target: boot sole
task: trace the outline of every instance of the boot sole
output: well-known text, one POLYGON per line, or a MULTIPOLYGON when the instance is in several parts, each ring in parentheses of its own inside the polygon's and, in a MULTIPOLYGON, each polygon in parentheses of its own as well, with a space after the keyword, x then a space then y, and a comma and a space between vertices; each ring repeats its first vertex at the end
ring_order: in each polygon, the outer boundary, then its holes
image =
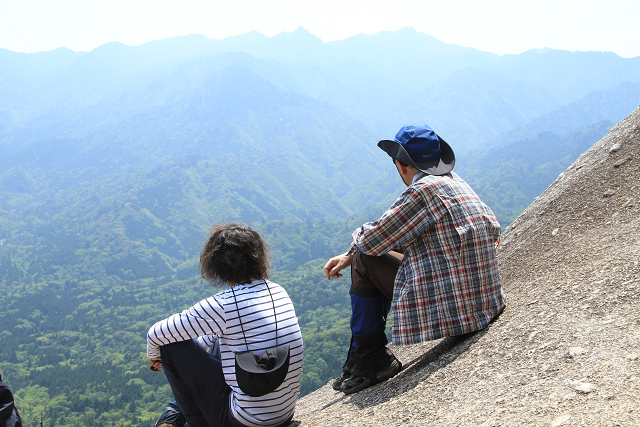
POLYGON ((343 389, 341 388, 344 381, 334 381, 332 384, 332 388, 336 391, 340 391, 343 389))
POLYGON ((358 385, 351 388, 342 388, 341 391, 345 394, 347 395, 355 393, 365 389, 375 384, 369 379, 367 378, 366 377, 364 382, 358 385))
POLYGON ((332 381, 332 388, 336 391, 340 391, 342 390, 341 387, 344 382, 349 380, 350 378, 351 377, 346 377, 340 376, 342 377, 337 378, 332 381))
POLYGON ((373 382, 366 377, 364 382, 358 385, 351 388, 341 388, 341 391, 348 395, 358 392, 367 388, 371 386, 387 380, 395 376, 401 371, 402 367, 402 363, 398 359, 394 359, 387 369, 376 374, 377 382, 373 382))
POLYGON ((376 377, 379 382, 385 381, 395 376, 401 371, 402 367, 402 363, 398 359, 394 358, 394 359, 387 369, 376 374, 376 377))

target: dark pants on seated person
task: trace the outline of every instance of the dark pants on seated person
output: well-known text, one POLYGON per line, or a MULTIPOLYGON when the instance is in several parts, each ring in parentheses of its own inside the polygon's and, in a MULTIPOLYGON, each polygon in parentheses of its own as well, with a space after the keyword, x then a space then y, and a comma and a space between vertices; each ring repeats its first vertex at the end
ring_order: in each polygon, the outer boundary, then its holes
POLYGON ((230 389, 225 381, 220 360, 206 351, 194 339, 165 345, 160 347, 162 366, 176 400, 181 411, 191 427, 233 427, 229 410, 229 401, 230 389))
POLYGON ((351 325, 352 336, 348 357, 343 369, 355 377, 368 377, 374 380, 375 374, 390 364, 394 356, 386 347, 388 341, 385 334, 386 320, 391 304, 396 273, 401 263, 402 255, 395 252, 389 253, 379 257, 366 255, 356 251, 351 267, 351 274, 352 284, 350 292, 352 310, 351 325))

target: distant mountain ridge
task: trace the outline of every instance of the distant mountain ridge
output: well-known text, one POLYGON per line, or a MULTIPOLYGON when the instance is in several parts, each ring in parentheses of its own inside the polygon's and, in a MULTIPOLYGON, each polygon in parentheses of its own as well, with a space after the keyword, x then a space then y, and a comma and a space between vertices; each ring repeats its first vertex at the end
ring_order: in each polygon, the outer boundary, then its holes
MULTIPOLYGON (((455 149, 461 165, 476 152, 534 137, 542 128, 559 134, 579 131, 603 120, 616 121, 638 104, 639 58, 625 59, 609 53, 542 51, 500 56, 441 42, 432 37, 407 28, 398 31, 356 36, 343 41, 324 43, 303 29, 269 38, 254 32, 217 41, 194 35, 162 40, 131 47, 112 42, 88 52, 73 52, 63 49, 35 54, 20 54, 0 49, 0 165, 22 165, 25 155, 48 160, 40 165, 44 173, 56 164, 90 166, 87 170, 111 173, 139 164, 148 166, 190 155, 206 158, 249 150, 257 154, 266 142, 270 150, 312 172, 342 200, 335 205, 342 207, 316 211, 311 217, 356 213, 375 202, 380 183, 395 193, 398 187, 385 181, 392 173, 374 142, 393 135, 401 123, 420 122, 431 124, 455 149), (354 177, 368 177, 363 185, 354 186, 354 177), (280 121, 296 118, 287 128, 280 121), (320 139, 328 146, 314 150, 320 139)), ((465 176, 472 184, 476 177, 465 176)))
MULTIPOLYGON (((409 28, 393 32, 383 32, 370 36, 360 35, 341 41, 325 43, 303 29, 269 38, 254 32, 219 40, 212 40, 197 35, 178 37, 130 47, 117 43, 110 43, 88 52, 71 52, 64 49, 34 54, 20 54, 0 49, 1 76, 0 96, 18 108, 17 119, 41 112, 47 99, 58 99, 61 90, 74 92, 84 97, 86 105, 120 96, 131 87, 149 84, 162 74, 160 70, 183 66, 197 58, 231 52, 244 52, 261 61, 276 61, 291 68, 293 78, 278 83, 291 86, 302 94, 315 96, 361 120, 374 131, 388 132, 398 127, 397 119, 413 120, 421 118, 409 112, 414 108, 416 96, 456 73, 472 68, 482 71, 484 76, 476 84, 481 87, 488 85, 481 80, 491 76, 489 84, 498 86, 505 79, 520 83, 513 88, 538 94, 538 98, 521 99, 515 94, 502 94, 501 99, 511 98, 511 102, 526 102, 522 106, 537 117, 594 91, 606 91, 625 81, 640 82, 640 58, 625 59, 606 52, 529 51, 519 55, 500 56, 444 43, 409 28), (317 90, 309 82, 321 83, 323 90, 317 90), (306 84, 296 83, 303 78, 306 84), (350 97, 344 97, 345 88, 350 97)), ((454 133, 460 124, 446 122, 445 118, 470 116, 467 112, 444 106, 430 110, 431 122, 442 122, 442 134, 454 133)), ((484 120, 465 117, 470 124, 485 130, 485 135, 459 133, 461 145, 484 142, 502 133, 502 128, 481 127, 484 120)), ((436 106, 448 102, 436 90, 432 104, 436 106)), ((506 127, 524 124, 505 116, 506 127)), ((469 82, 470 75, 462 73, 462 82, 469 82)), ((456 86, 455 77, 448 85, 456 86)), ((495 118, 499 121, 502 115, 498 113, 495 118)))
MULTIPOLYGON (((503 141, 510 141, 528 136, 533 136, 540 132, 547 131, 562 134, 578 131, 593 124, 603 120, 614 122, 622 115, 628 112, 629 106, 640 103, 640 83, 636 82, 624 81, 609 91, 595 91, 560 108, 533 120, 524 126, 520 126, 502 135, 503 141)), ((501 141, 496 141, 496 145, 500 145, 501 141)))

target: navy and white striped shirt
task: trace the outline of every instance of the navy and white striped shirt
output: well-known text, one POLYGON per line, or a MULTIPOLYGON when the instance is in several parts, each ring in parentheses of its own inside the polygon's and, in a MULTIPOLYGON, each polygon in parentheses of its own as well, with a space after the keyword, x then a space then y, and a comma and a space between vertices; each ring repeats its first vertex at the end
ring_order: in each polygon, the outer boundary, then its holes
POLYGON ((283 423, 293 412, 300 393, 300 386, 299 382, 303 365, 303 346, 301 334, 293 305, 286 291, 278 284, 260 279, 248 284, 238 284, 233 287, 201 301, 190 308, 158 322, 150 328, 147 337, 147 354, 149 358, 160 358, 160 346, 171 343, 196 338, 203 347, 208 348, 219 338, 222 365, 225 381, 231 388, 230 407, 235 419, 250 427, 265 426, 273 426, 283 423), (289 372, 282 385, 273 392, 261 397, 251 397, 243 393, 238 386, 235 375, 235 353, 249 351, 262 354, 267 349, 276 346, 276 332, 278 345, 290 344, 290 359, 289 372), (274 304, 277 315, 277 332, 274 316, 274 304), (238 315, 242 318, 243 333, 238 315))

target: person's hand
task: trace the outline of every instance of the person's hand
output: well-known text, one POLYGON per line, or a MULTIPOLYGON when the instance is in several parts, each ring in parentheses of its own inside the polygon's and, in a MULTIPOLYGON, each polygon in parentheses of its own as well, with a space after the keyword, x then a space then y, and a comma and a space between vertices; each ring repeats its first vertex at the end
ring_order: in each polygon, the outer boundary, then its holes
POLYGON ((352 262, 354 255, 349 255, 343 254, 332 258, 328 261, 324 267, 324 272, 325 276, 329 281, 331 277, 332 278, 339 278, 343 276, 342 274, 339 274, 340 271, 350 266, 352 262))
POLYGON ((160 371, 164 368, 162 368, 162 364, 160 359, 149 359, 149 366, 150 370, 155 371, 160 371))

